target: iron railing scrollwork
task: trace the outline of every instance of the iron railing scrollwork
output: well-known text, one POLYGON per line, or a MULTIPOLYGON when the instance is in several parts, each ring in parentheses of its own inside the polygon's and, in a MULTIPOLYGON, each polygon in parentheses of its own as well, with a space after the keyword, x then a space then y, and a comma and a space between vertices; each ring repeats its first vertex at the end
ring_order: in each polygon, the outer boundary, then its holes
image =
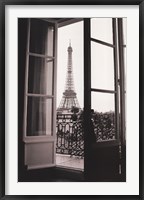
POLYGON ((73 115, 67 114, 63 114, 61 115, 57 115, 57 134, 56 149, 56 153, 71 155, 71 156, 73 155, 83 157, 84 155, 84 140, 83 135, 84 137, 83 130, 82 121, 77 119, 78 120, 73 119, 73 115))
MULTIPOLYGON (((83 119, 81 115, 71 114, 57 114, 56 133, 57 133, 56 148, 56 153, 69 155, 72 156, 77 156, 84 157, 84 138, 83 123, 83 119)), ((95 141, 93 142, 98 142, 115 139, 115 131, 116 133, 115 126, 115 116, 114 112, 101 113, 95 112, 92 116, 91 120, 92 120, 93 131, 95 136, 95 141)))

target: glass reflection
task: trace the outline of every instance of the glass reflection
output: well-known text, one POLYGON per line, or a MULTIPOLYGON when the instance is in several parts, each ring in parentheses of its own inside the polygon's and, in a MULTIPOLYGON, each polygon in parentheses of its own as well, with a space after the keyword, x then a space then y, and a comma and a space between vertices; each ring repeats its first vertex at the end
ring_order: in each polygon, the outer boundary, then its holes
POLYGON ((52 101, 53 100, 40 97, 28 97, 27 117, 27 136, 37 136, 48 135, 52 135, 52 101))
POLYGON ((100 142, 110 140, 114 140, 115 138, 116 133, 115 120, 115 107, 114 98, 114 94, 92 92, 92 106, 91 121, 92 119, 93 128, 95 136, 95 142, 100 142))
POLYGON ((91 37, 97 39, 101 40, 105 42, 107 42, 113 44, 113 40, 112 27, 112 18, 92 18, 91 21, 91 37))
POLYGON ((113 52, 113 48, 109 47, 93 42, 91 42, 91 84, 92 88, 114 90, 114 61, 113 52))
POLYGON ((36 57, 30 56, 29 61, 29 69, 28 86, 28 93, 41 94, 52 95, 52 90, 53 72, 53 61, 49 62, 48 61, 47 59, 43 58, 36 57))
POLYGON ((54 27, 48 23, 44 21, 36 19, 31 19, 30 36, 30 52, 32 53, 36 53, 51 56, 53 56, 53 49, 54 31, 54 27))

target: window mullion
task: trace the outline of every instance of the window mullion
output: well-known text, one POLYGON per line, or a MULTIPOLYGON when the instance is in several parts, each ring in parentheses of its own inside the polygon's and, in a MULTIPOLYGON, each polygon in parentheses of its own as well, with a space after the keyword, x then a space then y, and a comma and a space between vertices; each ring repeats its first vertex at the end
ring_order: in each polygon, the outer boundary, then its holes
POLYGON ((117 92, 118 91, 112 90, 107 90, 103 89, 91 88, 91 91, 96 92, 109 93, 116 94, 117 92))
POLYGON ((119 90, 118 86, 119 88, 118 81, 118 46, 117 42, 118 40, 117 36, 118 38, 117 33, 117 27, 116 18, 114 18, 112 19, 113 31, 113 42, 115 46, 114 51, 114 75, 115 91, 116 91, 115 96, 115 113, 116 119, 115 117, 116 121, 116 139, 119 140, 119 132, 120 134, 119 127, 119 95, 118 88, 119 90))
POLYGON ((54 98, 54 96, 52 95, 38 94, 30 93, 26 93, 26 96, 33 97, 39 97, 50 98, 54 98))
POLYGON ((47 58, 51 60, 52 61, 55 57, 42 54, 35 53, 29 52, 27 52, 28 55, 36 57, 47 58))
MULTIPOLYGON (((28 80, 29 64, 29 55, 28 55, 30 43, 30 19, 28 19, 28 27, 27 36, 27 40, 26 55, 26 62, 25 77, 25 94, 28 92, 28 80)), ((23 131, 23 138, 27 137, 26 136, 26 132, 27 120, 27 109, 28 97, 25 95, 24 96, 24 116, 23 131)))
POLYGON ((91 19, 88 18, 84 19, 84 153, 85 157, 84 161, 85 177, 87 179, 89 168, 89 152, 91 147, 90 146, 90 140, 89 135, 91 126, 90 123, 91 118, 90 114, 91 110, 91 52, 90 29, 90 20, 91 19))
POLYGON ((90 40, 97 43, 110 47, 114 48, 115 46, 116 45, 105 42, 104 41, 93 38, 90 39, 90 40))
POLYGON ((124 49, 123 44, 123 26, 122 22, 123 24, 122 18, 119 18, 118 21, 118 33, 119 49, 119 63, 120 79, 120 105, 121 121, 121 140, 122 146, 124 145, 125 141, 125 91, 124 74, 124 54, 123 47, 124 49))

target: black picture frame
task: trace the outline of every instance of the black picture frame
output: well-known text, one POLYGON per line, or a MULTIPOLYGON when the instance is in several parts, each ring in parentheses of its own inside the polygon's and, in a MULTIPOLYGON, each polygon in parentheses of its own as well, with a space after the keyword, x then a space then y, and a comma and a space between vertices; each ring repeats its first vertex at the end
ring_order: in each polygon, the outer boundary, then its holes
POLYGON ((0 115, 0 199, 57 199, 65 199, 69 198, 74 199, 79 198, 86 199, 90 198, 101 199, 143 199, 144 195, 143 174, 143 139, 144 125, 143 121, 144 117, 144 55, 143 57, 144 51, 144 0, 88 0, 90 1, 84 0, 71 0, 67 1, 63 0, 33 0, 35 1, 29 0, 21 0, 23 1, 15 0, 0 0, 0 59, 0 115), (5 194, 5 123, 6 125, 5 116, 5 100, 6 102, 5 95, 6 91, 5 90, 5 6, 8 5, 138 5, 139 7, 139 51, 140 49, 139 58, 139 103, 140 107, 139 112, 139 134, 139 146, 140 152, 139 156, 140 160, 139 166, 140 170, 139 179, 139 195, 126 195, 116 196, 112 195, 104 196, 106 195, 86 196, 71 196, 73 197, 68 196, 42 195, 37 196, 35 195, 26 196, 20 195, 10 196, 5 194))

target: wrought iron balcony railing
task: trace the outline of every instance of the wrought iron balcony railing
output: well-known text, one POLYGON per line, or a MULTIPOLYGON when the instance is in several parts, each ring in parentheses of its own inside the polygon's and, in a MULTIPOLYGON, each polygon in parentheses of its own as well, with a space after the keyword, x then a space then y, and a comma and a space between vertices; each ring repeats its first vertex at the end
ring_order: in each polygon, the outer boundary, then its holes
MULTIPOLYGON (((57 133, 56 148, 56 153, 79 156, 82 157, 84 156, 84 140, 83 123, 83 119, 81 115, 63 114, 57 114, 57 124, 56 128, 57 133)), ((106 140, 111 140, 115 139, 115 115, 112 111, 107 113, 94 113, 92 116, 92 127, 91 131, 92 131, 94 135, 93 140, 96 140, 93 142, 100 142, 106 140)))
POLYGON ((83 136, 84 136, 83 132, 82 121, 80 120, 75 120, 71 114, 59 114, 61 115, 57 115, 57 135, 56 148, 56 152, 61 154, 65 154, 79 156, 83 157, 84 155, 84 140, 83 136))

